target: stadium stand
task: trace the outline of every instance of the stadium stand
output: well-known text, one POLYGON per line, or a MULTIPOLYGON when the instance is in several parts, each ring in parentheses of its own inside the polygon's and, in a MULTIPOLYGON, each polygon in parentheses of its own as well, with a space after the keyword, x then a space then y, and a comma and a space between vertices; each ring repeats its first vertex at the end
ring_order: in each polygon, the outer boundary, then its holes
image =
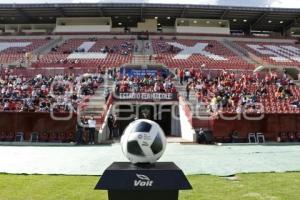
POLYGON ((134 47, 134 42, 129 40, 115 39, 105 39, 92 38, 88 39, 73 39, 65 40, 63 44, 60 46, 53 47, 50 53, 45 55, 40 55, 37 61, 31 65, 36 68, 51 67, 62 67, 66 68, 75 67, 82 67, 86 66, 89 68, 95 68, 100 67, 102 68, 119 66, 126 63, 130 62, 132 58, 132 54, 134 47))
POLYGON ((237 43, 248 51, 262 59, 262 60, 268 64, 286 66, 300 66, 300 59, 299 61, 300 50, 299 45, 288 43, 283 43, 261 42, 242 42, 238 41, 240 42, 235 42, 237 43))
MULTIPOLYGON (((283 9, 257 9, 243 8, 243 17, 248 19, 237 18, 241 14, 239 8, 195 6, 191 8, 177 5, 176 9, 170 5, 159 5, 156 9, 163 9, 160 17, 155 18, 145 10, 154 9, 147 4, 122 4, 111 7, 104 4, 86 4, 84 8, 74 4, 49 4, 41 6, 42 10, 27 5, 26 12, 33 14, 43 13, 45 8, 54 13, 51 19, 42 18, 47 22, 37 25, 31 24, 30 17, 19 18, 24 5, 7 5, 1 8, 15 17, 14 21, 7 19, 5 24, 0 24, 0 64, 1 68, 0 93, 0 141, 22 141, 67 142, 74 141, 76 122, 78 108, 83 109, 85 117, 97 114, 97 128, 103 140, 107 134, 108 116, 111 112, 111 106, 123 99, 113 98, 113 93, 170 93, 175 96, 168 102, 164 99, 150 99, 152 104, 166 103, 179 106, 177 113, 179 120, 167 121, 168 116, 163 119, 168 123, 172 123, 171 128, 186 134, 194 135, 198 128, 212 129, 216 141, 229 141, 228 134, 236 127, 244 141, 248 141, 250 132, 254 136, 265 136, 266 141, 276 141, 278 136, 283 141, 299 140, 300 91, 296 76, 300 76, 300 47, 296 38, 291 38, 297 30, 295 20, 300 13, 288 9, 290 15, 286 15, 283 9), (230 124, 219 116, 235 116, 244 112, 251 115, 265 114, 265 119, 255 123, 242 117, 230 124), (169 76, 149 76, 148 64, 162 65, 168 69, 169 76), (132 74, 144 74, 139 76, 132 75, 128 76, 123 75, 118 71, 126 64, 139 65, 139 68, 132 68, 132 74), (52 110, 59 117, 66 117, 67 112, 72 114, 71 119, 66 122, 52 120, 50 114, 52 110), (264 18, 282 17, 286 18, 282 22, 263 24, 264 18), (207 105, 201 114, 209 119, 199 120, 197 115, 202 105, 207 105), (98 16, 103 7, 106 13, 112 12, 111 16, 98 16), (78 8, 83 16, 98 15, 93 18, 78 16, 78 8), (256 67, 262 65, 267 71, 260 72, 256 67), (63 15, 58 11, 63 9, 68 16, 56 18, 63 15), (119 16, 120 12, 127 13, 126 17, 119 16), (5 65, 16 69, 2 69, 5 65), (294 72, 287 72, 286 68, 293 68, 294 72), (135 17, 143 15, 145 21, 135 17), (14 62, 27 65, 10 65, 14 62), (8 119, 14 121, 14 124, 8 123, 8 119), (98 13, 92 14, 96 8, 98 13), (43 29, 38 34, 37 29, 43 29), (27 36, 31 34, 40 36, 27 36), (192 14, 197 12, 197 17, 192 14)), ((141 99, 125 99, 132 105, 142 104, 147 100, 141 99)), ((192 136, 188 136, 188 141, 196 141, 192 136)), ((164 128, 171 132, 168 124, 164 128)))
POLYGON ((181 39, 177 40, 152 40, 153 49, 156 55, 156 61, 161 62, 168 66, 172 68, 184 67, 188 66, 197 68, 202 66, 203 67, 211 69, 253 69, 254 67, 252 64, 248 63, 237 55, 236 55, 224 46, 217 41, 211 40, 188 40, 181 39))
POLYGON ((27 58, 25 53, 29 53, 41 47, 49 42, 49 40, 43 39, 8 39, 10 40, 1 39, 0 42, 0 62, 3 63, 8 63, 16 61, 21 61, 21 60, 25 61, 30 58, 29 57, 27 58))
POLYGON ((198 102, 207 104, 209 111, 218 115, 218 112, 233 113, 243 112, 241 109, 245 109, 246 112, 253 113, 263 112, 270 113, 300 113, 300 109, 297 108, 297 101, 300 97, 300 91, 298 87, 294 85, 290 79, 283 77, 279 77, 275 72, 270 76, 269 74, 265 74, 265 78, 261 79, 259 74, 241 73, 237 74, 224 71, 214 77, 210 75, 198 73, 191 73, 194 80, 190 87, 196 92, 198 102))
POLYGON ((5 70, 2 74, 0 89, 1 87, 1 100, 0 109, 3 111, 30 112, 50 112, 50 109, 54 109, 57 112, 64 112, 69 111, 70 107, 68 105, 70 101, 72 104, 72 109, 76 110, 78 104, 86 100, 86 96, 94 95, 95 91, 103 80, 99 74, 93 74, 84 77, 80 76, 62 75, 62 74, 51 77, 47 77, 40 74, 27 78, 21 75, 13 75, 9 70, 5 70), (51 106, 55 104, 55 108, 51 106))

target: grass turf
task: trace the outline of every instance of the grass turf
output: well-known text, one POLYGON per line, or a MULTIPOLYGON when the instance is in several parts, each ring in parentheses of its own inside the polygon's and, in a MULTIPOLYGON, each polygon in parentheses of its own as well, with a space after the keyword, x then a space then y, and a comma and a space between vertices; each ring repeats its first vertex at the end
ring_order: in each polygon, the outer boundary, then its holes
MULTIPOLYGON (((300 173, 260 173, 256 174, 239 174, 237 180, 230 180, 220 177, 204 175, 187 176, 194 189, 191 191, 184 191, 180 193, 180 200, 266 200, 300 200, 300 173)), ((16 175, 0 174, 0 200, 102 200, 107 199, 107 195, 105 191, 95 191, 93 189, 99 178, 95 176, 65 176, 43 175, 16 175)))

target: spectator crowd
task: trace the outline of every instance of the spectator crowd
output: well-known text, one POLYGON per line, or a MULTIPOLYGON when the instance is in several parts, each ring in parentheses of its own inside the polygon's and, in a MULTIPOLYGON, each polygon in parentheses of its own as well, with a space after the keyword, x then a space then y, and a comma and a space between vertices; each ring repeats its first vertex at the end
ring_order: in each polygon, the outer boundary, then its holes
POLYGON ((100 74, 86 74, 83 76, 68 74, 60 74, 53 76, 46 76, 39 74, 33 77, 27 77, 20 75, 15 75, 9 70, 6 69, 1 71, 0 84, 0 110, 3 111, 32 112, 50 112, 51 109, 56 112, 63 112, 70 111, 70 109, 75 109, 72 111, 76 111, 78 105, 84 101, 88 96, 93 95, 96 90, 103 80, 100 74))
POLYGON ((220 111, 228 111, 240 113, 244 111, 258 113, 262 111, 261 104, 264 98, 273 98, 277 101, 289 101, 291 106, 299 107, 299 99, 295 98, 290 86, 294 84, 292 80, 288 77, 286 73, 279 75, 275 72, 266 73, 240 72, 233 73, 235 72, 223 70, 217 74, 212 75, 211 72, 205 72, 201 70, 197 70, 193 69, 176 69, 176 75, 182 85, 185 80, 186 84, 186 99, 189 100, 190 92, 195 92, 198 102, 207 105, 208 111, 212 113, 217 113, 220 111), (269 89, 274 87, 274 90, 269 89))
POLYGON ((149 75, 139 76, 131 76, 133 77, 119 75, 116 79, 115 93, 118 95, 120 93, 154 93, 152 92, 161 93, 177 93, 177 91, 175 85, 171 76, 167 77, 164 77, 159 75, 153 76, 149 75))

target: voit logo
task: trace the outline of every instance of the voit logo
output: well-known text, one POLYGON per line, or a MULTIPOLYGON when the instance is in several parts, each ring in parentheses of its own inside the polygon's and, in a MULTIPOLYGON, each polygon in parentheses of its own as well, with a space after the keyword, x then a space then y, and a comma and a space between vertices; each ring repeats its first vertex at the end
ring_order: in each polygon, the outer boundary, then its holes
POLYGON ((134 180, 134 186, 137 187, 150 187, 152 186, 154 181, 149 178, 148 176, 140 174, 136 174, 136 175, 138 179, 139 180, 134 180))

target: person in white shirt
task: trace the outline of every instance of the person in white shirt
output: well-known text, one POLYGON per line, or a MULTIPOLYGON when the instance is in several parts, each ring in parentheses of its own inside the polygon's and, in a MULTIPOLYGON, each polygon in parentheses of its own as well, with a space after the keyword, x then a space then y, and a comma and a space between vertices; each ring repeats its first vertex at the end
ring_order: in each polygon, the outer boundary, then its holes
POLYGON ((88 121, 89 133, 89 144, 94 144, 95 138, 95 134, 96 122, 94 118, 95 117, 91 117, 88 121))
POLYGON ((200 82, 197 82, 196 87, 196 89, 198 92, 202 90, 203 86, 204 85, 200 82))
POLYGON ((190 77, 190 75, 191 75, 189 70, 186 70, 184 74, 186 76, 184 77, 186 82, 188 82, 190 77))

